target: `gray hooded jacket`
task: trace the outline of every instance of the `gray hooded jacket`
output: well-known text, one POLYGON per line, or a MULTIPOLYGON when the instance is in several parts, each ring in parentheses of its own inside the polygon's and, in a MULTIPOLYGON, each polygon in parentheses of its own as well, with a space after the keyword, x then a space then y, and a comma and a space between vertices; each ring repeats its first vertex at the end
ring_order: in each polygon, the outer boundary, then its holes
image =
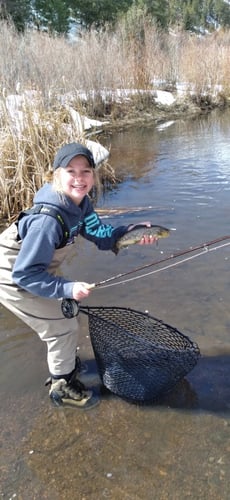
MULTIPOLYGON (((55 276, 49 273, 48 270, 56 250, 60 247, 63 237, 63 231, 61 226, 56 218, 42 213, 37 214, 26 215, 21 218, 18 223, 18 239, 20 242, 20 249, 13 267, 12 276, 13 282, 22 288, 35 295, 52 298, 72 297, 72 293, 73 283, 61 276, 55 276)), ((36 194, 34 198, 34 205, 38 204, 47 205, 58 210, 68 229, 69 237, 66 245, 73 243, 75 238, 79 235, 95 243, 100 250, 108 250, 112 249, 118 238, 127 232, 128 226, 122 226, 114 228, 109 224, 103 224, 94 209, 88 196, 84 197, 79 207, 67 196, 61 196, 54 191, 51 184, 45 184, 36 194)))

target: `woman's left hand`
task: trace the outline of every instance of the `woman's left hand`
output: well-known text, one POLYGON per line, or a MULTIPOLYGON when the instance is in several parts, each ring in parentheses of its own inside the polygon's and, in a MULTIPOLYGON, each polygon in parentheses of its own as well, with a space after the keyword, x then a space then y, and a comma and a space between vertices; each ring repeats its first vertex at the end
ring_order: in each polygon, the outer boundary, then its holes
POLYGON ((143 236, 138 244, 143 245, 156 243, 158 240, 158 238, 154 236, 143 235, 143 236))
MULTIPOLYGON (((143 235, 139 243, 137 244, 143 245, 156 243, 158 240, 158 238, 154 236, 150 235, 143 235)), ((146 222, 142 222, 137 224, 138 226, 141 225, 142 225, 148 228, 149 227, 151 227, 151 222, 147 221, 146 222)), ((135 225, 130 225, 128 229, 130 231, 135 228, 136 225, 134 224, 135 225)))

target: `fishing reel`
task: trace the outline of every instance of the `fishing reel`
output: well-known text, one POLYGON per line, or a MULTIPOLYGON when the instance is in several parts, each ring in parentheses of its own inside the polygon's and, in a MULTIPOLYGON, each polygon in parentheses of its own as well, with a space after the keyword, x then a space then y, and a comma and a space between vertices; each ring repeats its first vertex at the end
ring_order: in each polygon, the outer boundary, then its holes
POLYGON ((70 319, 77 316, 79 314, 80 310, 80 306, 79 302, 73 299, 63 299, 61 305, 61 309, 64 316, 66 318, 70 319))

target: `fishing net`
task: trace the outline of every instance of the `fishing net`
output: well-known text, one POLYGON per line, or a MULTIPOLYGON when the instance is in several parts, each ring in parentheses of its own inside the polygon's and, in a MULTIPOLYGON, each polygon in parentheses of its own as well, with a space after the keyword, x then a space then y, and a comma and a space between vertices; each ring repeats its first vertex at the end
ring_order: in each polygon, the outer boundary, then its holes
POLYGON ((198 345, 173 327, 147 314, 132 309, 119 307, 80 307, 80 311, 88 315, 89 332, 99 373, 103 384, 112 392, 121 397, 134 402, 151 403, 164 393, 172 389, 177 383, 181 379, 193 369, 199 359, 200 353, 198 345))

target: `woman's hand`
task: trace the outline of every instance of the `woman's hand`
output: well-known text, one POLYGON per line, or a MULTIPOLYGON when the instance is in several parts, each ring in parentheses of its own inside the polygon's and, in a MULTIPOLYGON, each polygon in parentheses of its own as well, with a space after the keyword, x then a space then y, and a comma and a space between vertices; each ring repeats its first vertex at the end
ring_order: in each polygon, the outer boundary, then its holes
POLYGON ((138 244, 143 245, 156 243, 158 240, 158 238, 151 235, 150 236, 146 235, 143 235, 143 236, 138 244))
MULTIPOLYGON (((139 243, 137 244, 143 245, 156 243, 158 240, 159 239, 155 236, 149 235, 143 235, 139 243)), ((146 222, 142 222, 135 225, 130 225, 128 229, 128 231, 134 230, 136 226, 140 226, 151 227, 151 222, 147 221, 146 222)))
POLYGON ((94 288, 94 284, 90 284, 85 282, 75 282, 73 288, 73 299, 77 300, 75 301, 80 301, 80 300, 85 298, 89 296, 91 289, 94 288))

